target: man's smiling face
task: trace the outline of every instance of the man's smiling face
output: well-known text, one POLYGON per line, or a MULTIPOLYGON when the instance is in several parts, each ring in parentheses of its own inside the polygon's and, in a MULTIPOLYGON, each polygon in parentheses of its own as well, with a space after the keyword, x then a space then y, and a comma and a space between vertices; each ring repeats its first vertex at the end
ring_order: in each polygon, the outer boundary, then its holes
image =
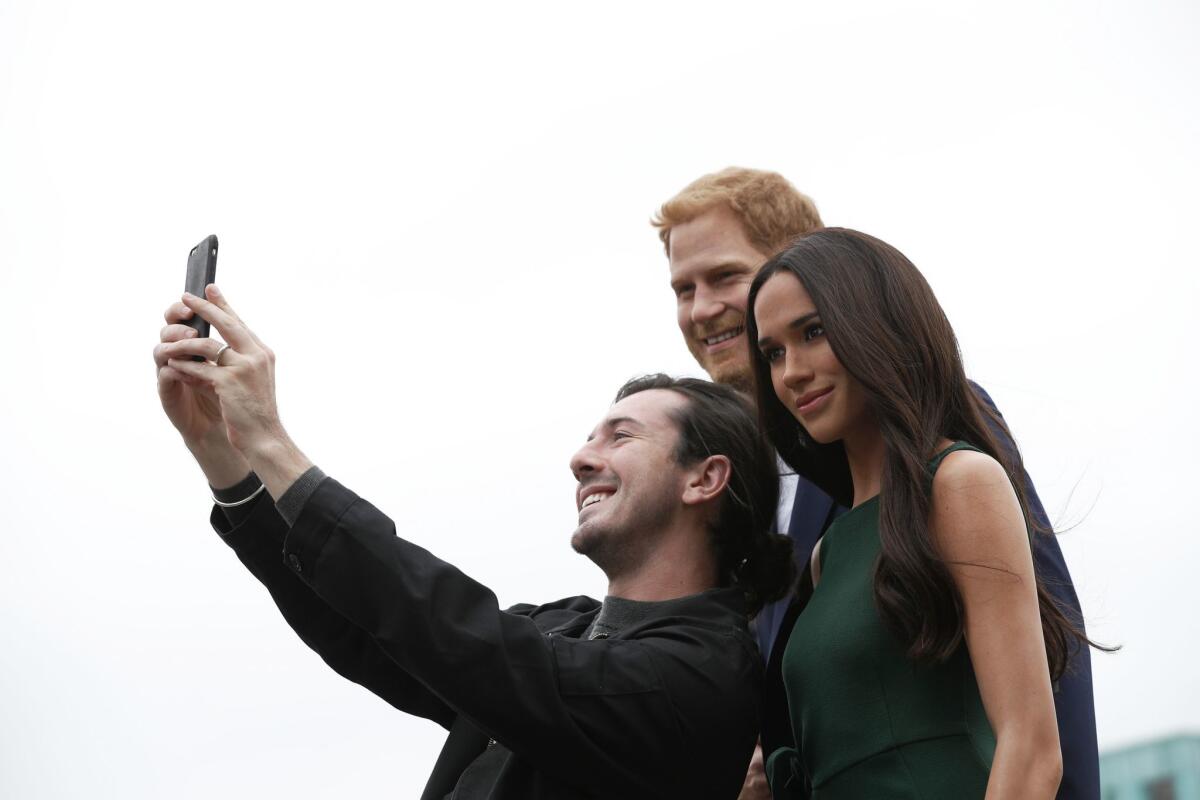
POLYGON ((678 427, 672 415, 680 411, 687 401, 673 390, 653 389, 636 393, 614 404, 569 464, 578 482, 577 494, 578 526, 571 540, 574 550, 591 558, 611 578, 643 561, 680 511, 687 470, 676 462, 675 453, 678 442, 678 427))
POLYGON ((749 391, 752 380, 748 348, 744 334, 746 305, 750 281, 767 256, 751 244, 740 221, 728 206, 718 205, 692 220, 670 229, 669 256, 671 284, 677 299, 677 321, 689 349, 698 362, 714 381, 749 391))

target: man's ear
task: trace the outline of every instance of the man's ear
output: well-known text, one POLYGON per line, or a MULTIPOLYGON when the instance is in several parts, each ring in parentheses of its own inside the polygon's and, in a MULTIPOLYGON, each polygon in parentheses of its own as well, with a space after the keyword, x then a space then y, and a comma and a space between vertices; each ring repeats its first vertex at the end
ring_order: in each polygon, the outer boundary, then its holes
POLYGON ((683 505, 699 505, 718 497, 728 485, 732 474, 730 459, 723 455, 712 455, 699 462, 689 470, 682 498, 683 505))

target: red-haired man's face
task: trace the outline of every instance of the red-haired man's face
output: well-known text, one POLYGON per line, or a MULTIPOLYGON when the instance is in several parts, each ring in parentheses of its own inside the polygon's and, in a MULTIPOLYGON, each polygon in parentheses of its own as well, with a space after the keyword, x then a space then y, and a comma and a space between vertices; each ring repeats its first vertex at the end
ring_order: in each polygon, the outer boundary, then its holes
POLYGON ((688 348, 701 366, 714 381, 748 391, 753 382, 745 333, 745 314, 750 283, 767 256, 751 245, 740 221, 727 206, 717 206, 692 220, 672 228, 669 240, 669 257, 671 285, 677 299, 677 321, 688 348))

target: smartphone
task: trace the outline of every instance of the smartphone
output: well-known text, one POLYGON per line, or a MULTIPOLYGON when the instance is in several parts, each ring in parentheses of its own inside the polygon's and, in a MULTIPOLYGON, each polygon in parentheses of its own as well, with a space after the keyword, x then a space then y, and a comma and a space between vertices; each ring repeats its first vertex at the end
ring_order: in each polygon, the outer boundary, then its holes
MULTIPOLYGON (((187 264, 185 291, 201 298, 205 297, 205 287, 215 281, 215 275, 218 247, 217 235, 211 235, 191 249, 187 264)), ((195 329, 200 337, 208 337, 210 333, 210 325, 198 315, 182 323, 195 329)))

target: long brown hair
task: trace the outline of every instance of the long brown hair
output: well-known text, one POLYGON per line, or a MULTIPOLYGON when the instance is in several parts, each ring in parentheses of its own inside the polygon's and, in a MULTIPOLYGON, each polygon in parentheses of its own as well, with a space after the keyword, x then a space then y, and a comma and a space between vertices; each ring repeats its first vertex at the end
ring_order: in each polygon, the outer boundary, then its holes
MULTIPOLYGON (((906 644, 909 658, 923 663, 947 660, 962 643, 964 632, 962 600, 945 561, 937 553, 929 530, 930 500, 928 463, 942 439, 966 441, 998 461, 1007 472, 1018 497, 1032 539, 1039 527, 1031 517, 1022 479, 1024 471, 1019 452, 999 446, 993 428, 1012 440, 1002 419, 976 395, 966 377, 955 333, 927 282, 911 262, 893 246, 854 230, 829 228, 803 236, 764 265, 751 285, 746 323, 761 425, 783 460, 845 505, 850 505, 853 488, 842 442, 817 445, 775 394, 767 362, 757 350, 758 330, 753 310, 760 288, 776 273, 788 271, 801 281, 816 307, 831 348, 847 372, 863 387, 869 408, 881 431, 886 451, 880 496, 880 552, 873 579, 874 602, 887 626, 906 644)), ((1038 578, 1037 592, 1049 666, 1055 679, 1065 671, 1072 649, 1089 642, 1059 607, 1038 578)))

